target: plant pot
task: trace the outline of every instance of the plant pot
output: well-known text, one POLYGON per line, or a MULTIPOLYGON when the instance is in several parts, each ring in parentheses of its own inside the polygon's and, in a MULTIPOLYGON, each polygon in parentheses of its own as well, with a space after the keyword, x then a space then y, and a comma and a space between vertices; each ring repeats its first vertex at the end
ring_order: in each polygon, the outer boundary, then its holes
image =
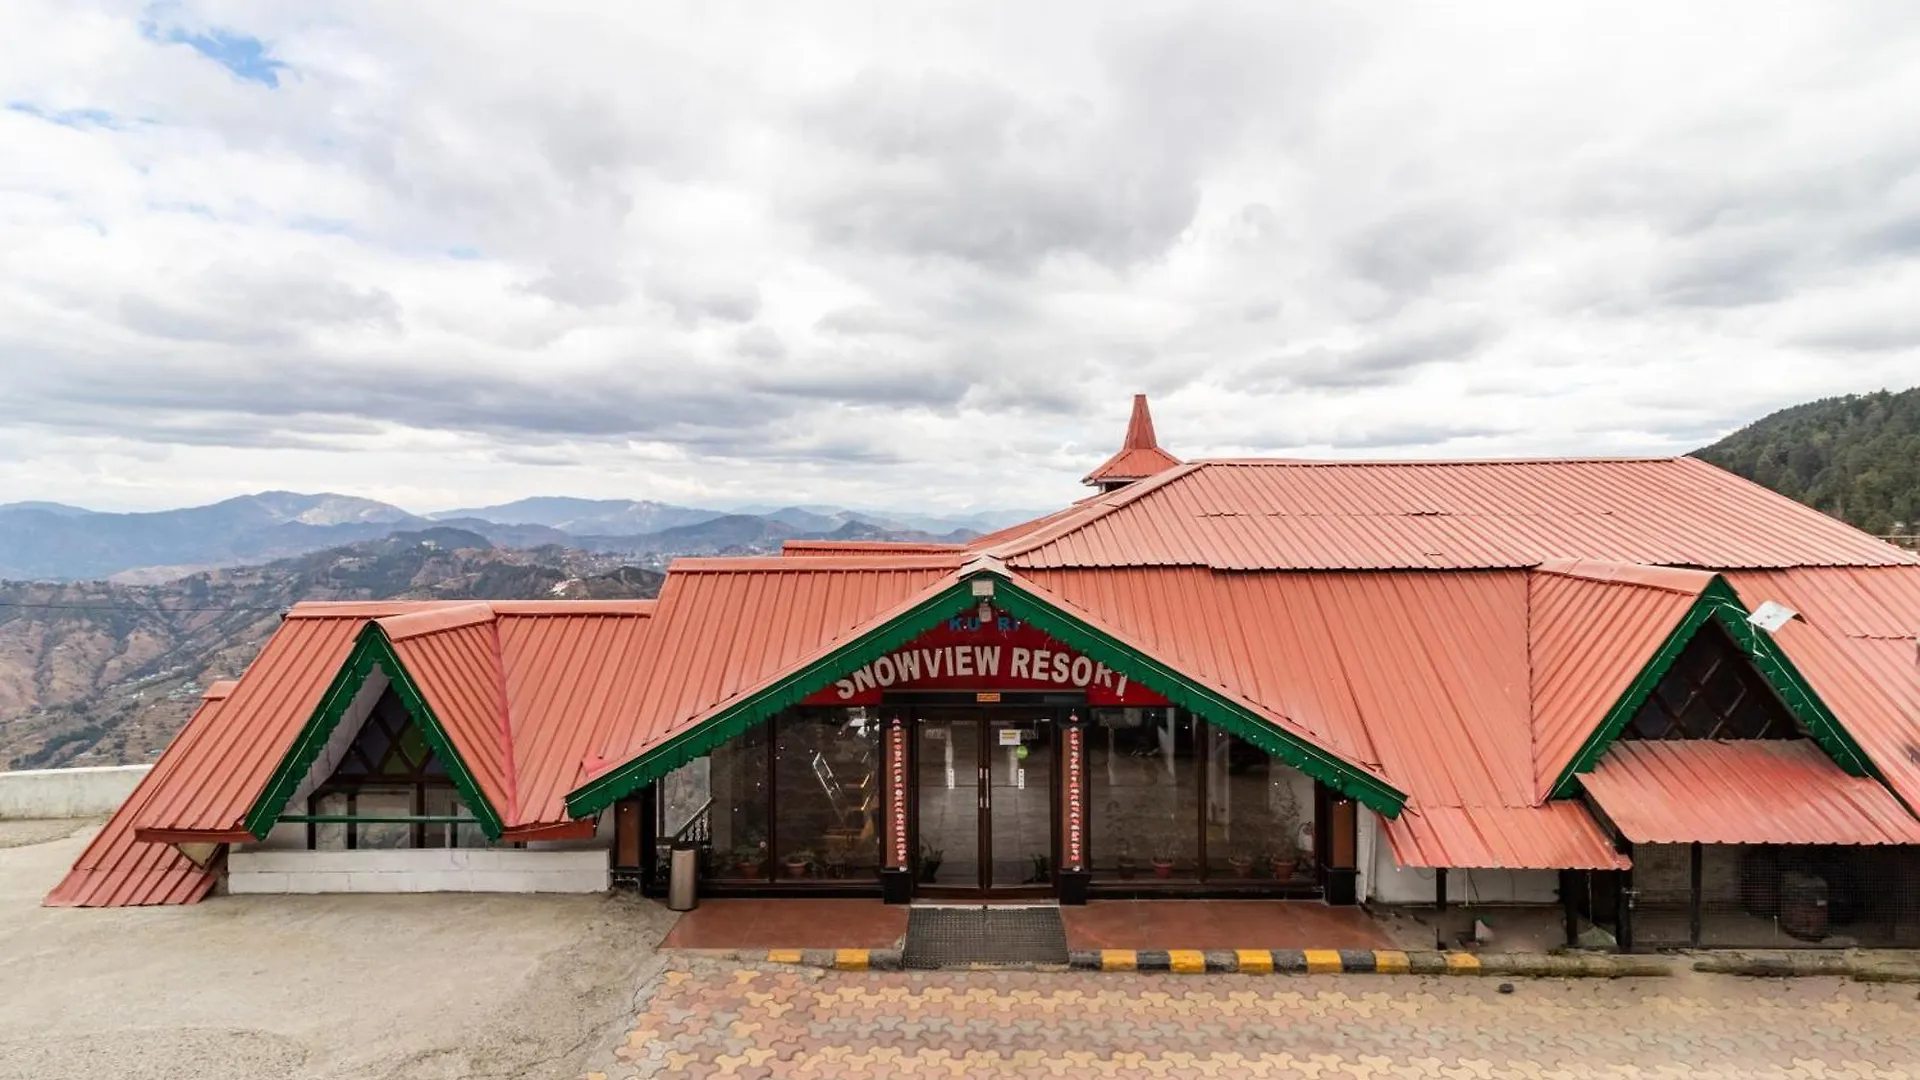
POLYGON ((1253 874, 1253 863, 1251 859, 1241 858, 1229 858, 1228 863, 1234 877, 1248 880, 1253 874))
POLYGON ((1169 879, 1173 876, 1174 864, 1173 860, 1156 860, 1152 863, 1154 876, 1159 879, 1169 879))
POLYGON ((788 860, 783 863, 786 876, 791 879, 797 879, 806 877, 811 863, 804 861, 788 860))
POLYGON ((1273 878, 1276 882, 1288 882, 1293 878, 1295 869, 1294 864, 1290 861, 1273 860, 1271 866, 1273 878))
POLYGON ((735 877, 750 879, 761 879, 765 877, 765 861, 736 862, 733 873, 735 877))
POLYGON ((941 860, 923 860, 920 865, 920 878, 923 882, 932 883, 936 881, 938 871, 941 865, 941 860))
POLYGON ((1136 872, 1136 868, 1133 864, 1123 861, 1117 864, 1117 870, 1119 877, 1123 880, 1130 880, 1134 878, 1136 872))

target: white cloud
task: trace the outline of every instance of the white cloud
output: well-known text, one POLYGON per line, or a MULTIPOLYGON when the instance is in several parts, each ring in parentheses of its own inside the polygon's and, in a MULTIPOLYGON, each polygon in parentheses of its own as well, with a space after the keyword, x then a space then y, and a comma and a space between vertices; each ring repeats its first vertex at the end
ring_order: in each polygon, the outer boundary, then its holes
POLYGON ((830 6, 378 3, 307 5, 17 1, 0 20, 0 367, 0 499, 52 498, 115 509, 173 505, 270 487, 351 491, 423 509, 554 493, 708 502, 773 499, 932 507, 1057 505, 1117 440, 1131 392, 1153 392, 1163 440, 1177 453, 1521 454, 1682 451, 1766 410, 1814 396, 1910 384, 1920 369, 1920 132, 1907 119, 1920 93, 1920 12, 1904 4, 1280 5, 830 6))

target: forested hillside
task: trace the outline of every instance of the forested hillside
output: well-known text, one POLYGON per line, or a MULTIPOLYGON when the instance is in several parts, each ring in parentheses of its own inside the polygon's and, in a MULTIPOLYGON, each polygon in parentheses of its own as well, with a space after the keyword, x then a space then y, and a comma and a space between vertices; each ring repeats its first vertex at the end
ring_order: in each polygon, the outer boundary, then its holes
POLYGON ((1910 536, 1920 531, 1920 387, 1896 393, 1886 391, 1818 400, 1776 412, 1699 451, 1695 455, 1875 534, 1910 536))

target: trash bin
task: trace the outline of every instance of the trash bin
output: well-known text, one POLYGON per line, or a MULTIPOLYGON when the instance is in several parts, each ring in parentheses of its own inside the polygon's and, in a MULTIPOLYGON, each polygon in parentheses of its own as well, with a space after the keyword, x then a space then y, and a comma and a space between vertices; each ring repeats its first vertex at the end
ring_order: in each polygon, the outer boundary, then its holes
POLYGON ((697 885, 700 849, 698 844, 690 841, 674 842, 670 855, 668 894, 668 907, 675 911, 687 911, 697 907, 697 885))

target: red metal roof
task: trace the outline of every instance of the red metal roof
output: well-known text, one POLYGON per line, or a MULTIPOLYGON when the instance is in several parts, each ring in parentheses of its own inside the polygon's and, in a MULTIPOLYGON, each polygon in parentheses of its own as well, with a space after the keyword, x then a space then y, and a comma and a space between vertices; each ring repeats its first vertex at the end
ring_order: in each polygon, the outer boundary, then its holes
POLYGON ((1707 572, 1556 559, 1529 575, 1529 666, 1531 685, 1534 794, 1543 800, 1583 744, 1684 617, 1714 576, 1707 572))
POLYGON ((590 773, 631 759, 696 724, 707 715, 816 656, 859 635, 863 628, 933 589, 951 583, 962 555, 899 556, 893 559, 811 557, 791 559, 680 559, 671 565, 654 624, 636 660, 621 702, 609 712, 610 722, 596 727, 592 743, 600 752, 588 761, 590 773))
POLYGON ((1732 573, 1727 576, 1749 610, 1770 599, 1785 604, 1801 615, 1771 636, 1891 786, 1911 806, 1920 806, 1920 685, 1920 567, 1881 568, 1801 568, 1782 571, 1732 573))
POLYGON ((167 844, 141 842, 138 831, 221 842, 242 837, 244 818, 341 667, 367 621, 377 620, 507 829, 528 829, 565 822, 563 795, 583 779, 580 765, 591 731, 618 696, 618 677, 628 667, 654 608, 653 601, 405 602, 306 603, 293 608, 241 681, 214 683, 202 705, 47 903, 103 906, 190 902, 202 896, 212 880, 167 844))
POLYGON ((157 794, 171 786, 183 760, 190 754, 185 745, 217 726, 233 683, 221 682, 212 685, 186 726, 169 744, 150 771, 88 845, 67 875, 43 901, 47 906, 114 907, 197 903, 214 885, 214 875, 200 868, 170 844, 141 842, 136 835, 136 822, 142 810, 157 794))
POLYGON ((1082 480, 1084 484, 1095 486, 1136 481, 1150 477, 1181 464, 1180 460, 1158 446, 1146 395, 1135 394, 1129 426, 1121 449, 1082 480))
POLYGON ((929 554, 966 551, 969 545, 950 543, 831 540, 804 540, 788 539, 783 542, 782 555, 793 557, 850 556, 868 555, 884 557, 900 555, 929 554))
POLYGON ((352 650, 366 617, 301 607, 293 609, 265 645, 211 723, 189 722, 168 749, 178 752, 177 763, 138 814, 138 828, 229 833, 242 828, 244 818, 352 650))
POLYGON ((1205 566, 1221 570, 1519 568, 1559 557, 1711 568, 1920 564, 1920 556, 1875 539, 1827 516, 1693 458, 1633 460, 1420 462, 1207 461, 1169 470, 991 549, 1012 567, 1205 566))
POLYGON ((518 804, 511 743, 511 725, 496 618, 490 605, 478 602, 460 607, 431 609, 376 619, 405 669, 437 718, 484 797, 505 823, 517 823, 518 804))
POLYGON ((1752 740, 1736 742, 1690 741, 1620 741, 1609 749, 1593 772, 1580 777, 1584 787, 1624 836, 1637 843, 1791 844, 1920 844, 1920 825, 1882 784, 1872 778, 1847 776, 1812 740, 1752 740))
POLYGON ((1569 801, 1555 801, 1532 807, 1412 807, 1397 818, 1385 822, 1385 832, 1396 862, 1402 867, 1441 868, 1570 869, 1625 869, 1630 865, 1580 805, 1569 801))

